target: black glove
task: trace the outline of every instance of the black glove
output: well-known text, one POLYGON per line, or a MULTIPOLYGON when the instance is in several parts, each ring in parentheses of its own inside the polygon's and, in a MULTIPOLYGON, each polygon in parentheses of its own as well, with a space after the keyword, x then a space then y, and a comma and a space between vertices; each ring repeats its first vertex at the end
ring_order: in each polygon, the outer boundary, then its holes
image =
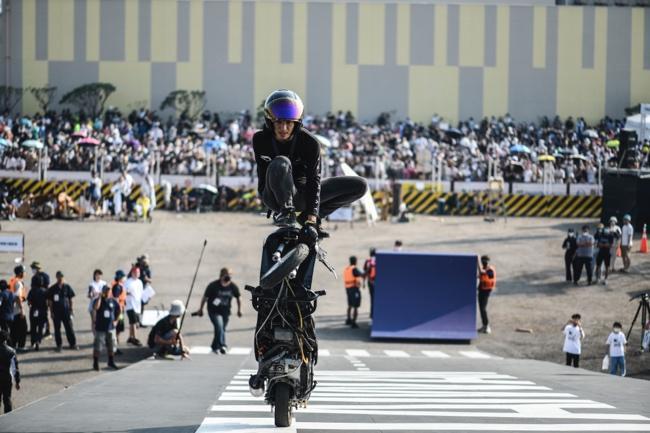
POLYGON ((298 239, 298 242, 306 244, 308 247, 312 248, 316 243, 318 239, 318 232, 314 224, 305 224, 300 231, 298 239))

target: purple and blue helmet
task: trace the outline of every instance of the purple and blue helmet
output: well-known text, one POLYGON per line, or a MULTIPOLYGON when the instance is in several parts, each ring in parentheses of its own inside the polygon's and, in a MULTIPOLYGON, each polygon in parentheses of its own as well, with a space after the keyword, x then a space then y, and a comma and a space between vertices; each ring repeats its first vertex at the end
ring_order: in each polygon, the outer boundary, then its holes
POLYGON ((303 118, 304 106, 300 97, 293 91, 285 89, 281 89, 273 92, 266 98, 264 105, 264 114, 268 128, 272 128, 272 123, 279 120, 301 123, 303 118))

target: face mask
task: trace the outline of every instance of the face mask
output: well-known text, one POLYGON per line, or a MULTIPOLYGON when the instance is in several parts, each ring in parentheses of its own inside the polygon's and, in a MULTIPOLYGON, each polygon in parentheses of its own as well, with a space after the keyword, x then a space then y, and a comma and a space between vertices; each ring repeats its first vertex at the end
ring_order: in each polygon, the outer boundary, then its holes
POLYGON ((615 327, 617 328, 613 328, 613 332, 617 333, 621 331, 621 328, 615 327))
POLYGON ((229 283, 231 281, 231 277, 229 276, 225 276, 224 278, 223 276, 223 280, 225 283, 229 283))

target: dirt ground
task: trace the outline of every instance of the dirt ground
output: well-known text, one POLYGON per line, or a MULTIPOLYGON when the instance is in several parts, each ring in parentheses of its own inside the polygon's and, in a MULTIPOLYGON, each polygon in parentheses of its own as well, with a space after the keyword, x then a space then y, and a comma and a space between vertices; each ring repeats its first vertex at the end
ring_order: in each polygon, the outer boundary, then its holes
MULTIPOLYGON (((499 356, 563 362, 561 329, 573 312, 582 314, 586 338, 583 344, 582 367, 598 372, 606 349, 605 340, 614 321, 621 321, 626 332, 639 304, 629 301, 628 292, 650 289, 650 255, 633 254, 631 273, 611 275, 609 285, 575 286, 564 282, 562 241, 568 227, 578 228, 584 223, 595 225, 596 221, 524 218, 488 223, 477 217, 434 218, 418 216, 415 221, 405 224, 380 223, 370 228, 365 223, 329 225, 333 237, 324 243, 333 266, 342 271, 350 254, 365 259, 369 248, 390 249, 395 239, 403 240, 404 250, 439 252, 489 254, 498 272, 498 291, 491 297, 489 307, 493 334, 481 336, 471 343, 482 350, 499 356), (530 329, 532 333, 517 332, 517 328, 530 329)), ((97 221, 2 222, 2 231, 24 231, 26 238, 26 264, 38 259, 51 277, 60 269, 77 293, 75 307, 75 326, 81 350, 55 353, 53 340, 46 340, 40 351, 20 354, 23 389, 14 394, 15 407, 21 406, 98 374, 91 369, 92 337, 85 293, 94 268, 102 268, 108 280, 118 268, 126 270, 135 257, 145 252, 150 255, 157 295, 149 308, 167 307, 174 298, 185 300, 203 241, 207 238, 208 244, 190 304, 190 310, 196 309, 203 290, 209 281, 216 279, 221 266, 230 266, 234 272, 234 281, 243 289, 244 284, 255 284, 258 275, 260 251, 263 239, 273 229, 261 215, 237 213, 182 214, 158 212, 152 224, 97 221)), ((376 344, 369 340, 368 301, 361 306, 361 330, 352 330, 343 325, 345 300, 341 281, 335 280, 320 266, 314 276, 315 286, 328 290, 328 295, 320 302, 316 320, 325 329, 319 334, 325 347, 353 340, 366 345, 376 344)), ((243 319, 230 319, 229 345, 249 346, 254 324, 254 313, 243 295, 243 319)), ((649 354, 639 355, 640 325, 636 323, 628 350, 628 376, 650 378, 649 354)), ((188 316, 183 330, 190 344, 208 345, 212 334, 208 321, 188 316)), ((125 366, 148 355, 146 349, 122 346, 126 353, 117 359, 118 364, 125 366)), ((5 254, 0 260, 3 277, 8 277, 13 267, 13 258, 5 254)), ((419 345, 423 343, 383 343, 383 345, 419 345)), ((139 330, 141 340, 146 340, 146 330, 139 330)))

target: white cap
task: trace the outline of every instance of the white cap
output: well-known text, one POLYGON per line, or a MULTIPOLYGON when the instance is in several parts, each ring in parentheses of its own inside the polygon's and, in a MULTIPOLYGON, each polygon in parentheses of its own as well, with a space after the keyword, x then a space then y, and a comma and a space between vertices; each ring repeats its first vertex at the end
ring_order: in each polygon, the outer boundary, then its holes
POLYGON ((182 301, 178 300, 174 300, 171 304, 169 312, 169 315, 174 316, 181 316, 184 312, 185 308, 182 301))
POLYGON ((609 221, 610 221, 610 223, 612 222, 617 223, 617 218, 616 216, 612 216, 609 221))

